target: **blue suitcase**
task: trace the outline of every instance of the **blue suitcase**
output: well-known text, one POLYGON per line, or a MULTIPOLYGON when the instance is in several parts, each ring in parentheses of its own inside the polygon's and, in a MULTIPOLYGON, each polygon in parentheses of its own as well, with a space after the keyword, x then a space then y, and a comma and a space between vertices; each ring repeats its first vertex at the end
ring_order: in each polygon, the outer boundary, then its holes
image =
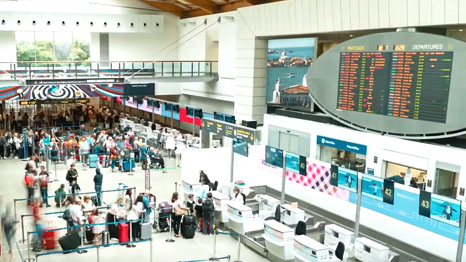
POLYGON ((96 168, 97 166, 97 162, 98 164, 99 159, 98 155, 92 154, 90 155, 89 156, 89 167, 92 168, 96 168))
POLYGON ((124 172, 129 171, 130 171, 130 161, 131 163, 131 168, 133 169, 135 168, 135 164, 134 160, 123 160, 123 170, 124 172))

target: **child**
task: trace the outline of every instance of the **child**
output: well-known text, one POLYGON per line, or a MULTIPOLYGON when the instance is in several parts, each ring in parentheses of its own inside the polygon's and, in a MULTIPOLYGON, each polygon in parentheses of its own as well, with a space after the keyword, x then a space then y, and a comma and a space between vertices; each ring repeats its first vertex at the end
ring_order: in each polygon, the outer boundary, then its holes
POLYGON ((61 184, 59 190, 58 188, 55 192, 55 198, 54 198, 56 205, 56 207, 60 207, 61 202, 65 201, 66 195, 66 191, 64 190, 65 186, 64 184, 61 184))
MULTIPOLYGON (((94 235, 93 242, 94 240, 94 245, 97 245, 100 234, 101 236, 102 230, 102 226, 100 225, 95 225, 93 226, 92 227, 92 232, 94 235)), ((97 224, 102 223, 98 214, 98 209, 94 209, 89 217, 89 223, 92 224, 97 224)))
POLYGON ((71 189, 73 195, 75 195, 79 194, 80 190, 81 190, 80 187, 74 179, 73 182, 71 189))
POLYGON ((203 199, 199 198, 198 197, 196 206, 194 207, 195 211, 195 214, 199 231, 201 231, 201 220, 203 215, 202 200, 203 199))
POLYGON ((194 207, 195 205, 194 196, 193 194, 189 194, 188 196, 187 207, 189 210, 190 214, 194 214, 194 207))

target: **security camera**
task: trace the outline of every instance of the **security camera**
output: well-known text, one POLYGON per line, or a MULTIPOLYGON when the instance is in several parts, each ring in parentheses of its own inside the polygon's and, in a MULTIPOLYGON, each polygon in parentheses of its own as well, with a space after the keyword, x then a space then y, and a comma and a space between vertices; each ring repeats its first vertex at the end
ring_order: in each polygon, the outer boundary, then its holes
POLYGON ((160 26, 159 25, 159 23, 156 23, 156 27, 160 26))
POLYGON ((104 26, 107 26, 107 22, 104 22, 104 26))
POLYGON ((117 26, 118 27, 120 27, 120 23, 118 21, 117 26))
POLYGON ((79 26, 80 23, 78 22, 76 22, 76 26, 79 26))
POLYGON ((93 22, 90 22, 90 26, 93 26, 93 22))
POLYGON ((19 20, 17 20, 17 24, 20 25, 21 23, 21 21, 19 20))
POLYGON ((143 26, 146 27, 148 25, 145 23, 143 23, 143 26))
POLYGON ((62 21, 62 25, 64 26, 65 25, 65 21, 62 21))
POLYGON ((7 22, 4 20, 2 20, 1 23, 3 25, 7 22))
POLYGON ((130 23, 130 26, 133 27, 135 25, 132 23, 130 23))
POLYGON ((32 22, 32 25, 36 25, 36 21, 34 19, 32 22))
POLYGON ((47 25, 50 25, 52 23, 49 21, 47 21, 47 25))

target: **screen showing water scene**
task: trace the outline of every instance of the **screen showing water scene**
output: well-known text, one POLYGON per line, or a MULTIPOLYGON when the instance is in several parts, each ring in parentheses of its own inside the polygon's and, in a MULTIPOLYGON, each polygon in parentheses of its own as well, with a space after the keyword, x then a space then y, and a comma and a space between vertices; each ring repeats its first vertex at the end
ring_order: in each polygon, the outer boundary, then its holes
POLYGON ((461 213, 461 201, 454 199, 434 194, 431 194, 430 214, 430 218, 455 226, 459 227, 460 223, 461 213))
POLYGON ((306 75, 308 68, 314 63, 317 42, 317 38, 296 38, 294 39, 276 39, 268 41, 267 70, 267 92, 266 97, 267 104, 281 106, 279 105, 289 106, 301 110, 309 110, 311 101, 307 84, 306 75))

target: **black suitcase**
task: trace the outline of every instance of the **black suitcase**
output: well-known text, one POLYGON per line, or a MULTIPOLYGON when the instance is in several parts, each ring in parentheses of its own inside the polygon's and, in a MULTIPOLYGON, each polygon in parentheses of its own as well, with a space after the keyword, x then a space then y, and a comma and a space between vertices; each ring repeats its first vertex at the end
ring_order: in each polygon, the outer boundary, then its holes
POLYGON ((66 251, 76 249, 82 244, 81 241, 81 234, 79 230, 80 229, 76 229, 74 230, 73 230, 69 233, 58 239, 58 241, 63 251, 66 251))
POLYGON ((91 244, 93 243, 94 235, 92 231, 92 227, 90 226, 86 226, 86 239, 87 243, 91 244))
POLYGON ((182 225, 182 234, 183 238, 188 239, 194 238, 196 230, 196 225, 182 225))
POLYGON ((195 217, 191 215, 184 215, 183 219, 183 223, 185 226, 188 225, 195 225, 196 223, 195 217))
POLYGON ((19 154, 19 159, 24 159, 25 157, 24 152, 25 154, 24 149, 24 147, 20 147, 18 150, 19 154))

